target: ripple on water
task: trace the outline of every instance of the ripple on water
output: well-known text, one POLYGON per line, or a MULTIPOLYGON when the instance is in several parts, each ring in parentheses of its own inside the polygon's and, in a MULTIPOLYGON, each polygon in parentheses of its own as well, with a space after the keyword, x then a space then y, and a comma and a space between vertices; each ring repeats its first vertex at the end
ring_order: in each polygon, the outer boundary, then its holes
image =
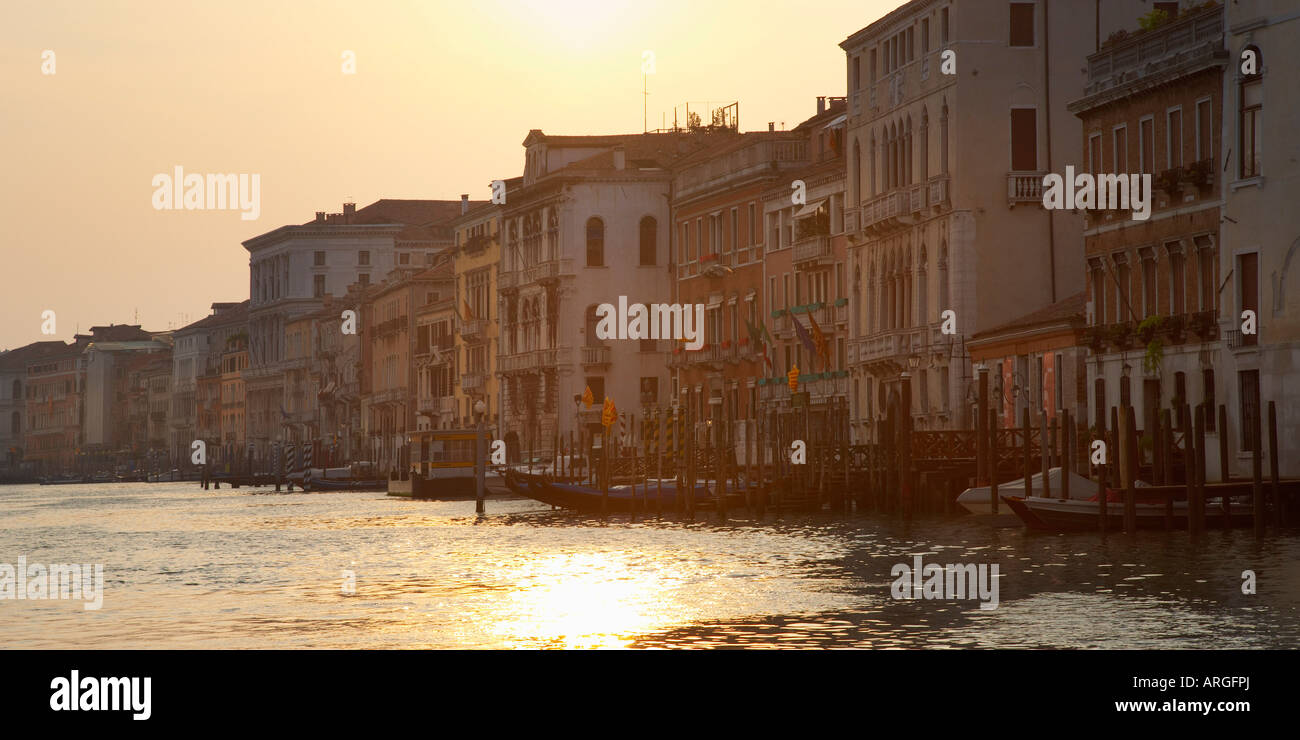
POLYGON ((106 486, 0 487, 0 562, 104 563, 106 588, 102 610, 88 612, 72 601, 0 601, 0 631, 10 646, 36 648, 92 647, 790 647, 813 648, 1128 647, 1293 647, 1300 636, 1300 590, 1275 579, 1254 596, 1240 594, 1241 572, 1285 573, 1300 553, 1300 540, 1289 534, 1257 549, 1248 533, 1228 532, 1211 545, 1191 545, 1185 534, 1156 532, 1102 540, 1093 534, 1038 536, 1014 529, 990 529, 962 520, 917 523, 908 528, 887 520, 823 515, 757 523, 739 518, 722 525, 705 513, 695 522, 621 516, 606 520, 563 512, 523 500, 488 501, 488 517, 475 517, 472 502, 411 501, 364 493, 266 495, 244 489, 203 492, 192 484, 116 484, 106 486), (999 564, 999 608, 980 611, 977 601, 893 600, 893 565, 912 565, 915 554, 928 563, 999 564), (345 570, 355 576, 355 592, 343 592, 345 570))

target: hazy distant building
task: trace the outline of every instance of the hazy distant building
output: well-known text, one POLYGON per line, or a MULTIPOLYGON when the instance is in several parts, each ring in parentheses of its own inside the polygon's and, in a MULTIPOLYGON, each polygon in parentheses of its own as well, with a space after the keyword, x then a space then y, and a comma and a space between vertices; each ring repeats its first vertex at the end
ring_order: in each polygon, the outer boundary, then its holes
POLYGON ((169 446, 174 460, 183 467, 187 467, 192 456, 191 445, 194 440, 204 440, 211 450, 209 458, 220 457, 216 450, 223 442, 221 396, 217 378, 223 373, 223 357, 233 344, 247 341, 249 300, 239 302, 224 302, 212 303, 212 314, 173 332, 173 353, 172 400, 170 412, 169 446), (204 377, 211 379, 200 398, 198 385, 204 377))
POLYGON ((60 341, 45 341, 27 345, 0 354, 0 466, 8 470, 13 470, 22 466, 26 441, 25 434, 29 426, 28 415, 29 364, 38 358, 62 351, 67 345, 60 341))
POLYGON ((255 446, 257 459, 265 459, 272 442, 293 434, 281 425, 288 421, 284 383, 286 354, 285 327, 290 322, 321 309, 326 295, 343 296, 350 284, 378 282, 397 266, 413 266, 450 244, 450 231, 438 227, 459 214, 461 204, 457 201, 383 199, 358 210, 349 202, 338 215, 318 212, 313 222, 284 226, 243 242, 250 255, 249 365, 244 372, 246 402, 247 440, 255 446))

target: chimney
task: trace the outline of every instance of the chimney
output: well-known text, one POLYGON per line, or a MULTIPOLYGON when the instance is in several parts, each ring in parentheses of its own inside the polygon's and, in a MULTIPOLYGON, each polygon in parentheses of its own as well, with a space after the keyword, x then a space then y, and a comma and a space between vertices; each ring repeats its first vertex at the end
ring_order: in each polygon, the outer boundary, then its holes
POLYGON ((349 224, 352 222, 352 218, 355 214, 356 208, 356 204, 352 202, 343 204, 343 211, 344 223, 349 224))
POLYGON ((817 96, 817 115, 820 115, 824 113, 826 109, 826 96, 817 96))
POLYGON ((616 145, 613 150, 613 155, 614 169, 621 170, 625 169, 626 160, 625 157, 625 149, 623 145, 616 145))
POLYGON ((326 212, 322 211, 316 211, 315 214, 315 223, 324 223, 326 219, 326 212))
POLYGON ((774 132, 775 130, 775 122, 769 122, 769 127, 768 131, 770 132, 774 132))
POLYGON ((461 194, 461 214, 463 215, 467 213, 469 209, 469 194, 461 194))

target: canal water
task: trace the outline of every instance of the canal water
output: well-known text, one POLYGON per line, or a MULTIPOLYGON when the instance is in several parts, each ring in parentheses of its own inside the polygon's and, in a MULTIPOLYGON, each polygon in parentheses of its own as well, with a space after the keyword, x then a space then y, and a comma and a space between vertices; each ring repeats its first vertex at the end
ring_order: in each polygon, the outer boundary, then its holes
POLYGON ((759 523, 739 517, 724 523, 704 512, 695 521, 587 517, 524 500, 489 500, 487 516, 475 517, 473 502, 411 501, 373 493, 276 494, 265 489, 203 491, 194 483, 0 487, 0 564, 103 563, 103 607, 88 611, 78 601, 0 599, 0 644, 7 648, 474 648, 626 647, 1091 648, 1292 648, 1300 646, 1300 534, 1293 532, 1256 541, 1250 530, 1212 531, 1196 544, 1183 532, 1049 535, 950 519, 904 524, 878 516, 809 515, 759 523), (895 564, 913 565, 915 554, 928 563, 999 565, 997 609, 981 610, 978 600, 897 600, 890 595, 895 564), (1257 594, 1242 593, 1243 571, 1255 573, 1257 594))

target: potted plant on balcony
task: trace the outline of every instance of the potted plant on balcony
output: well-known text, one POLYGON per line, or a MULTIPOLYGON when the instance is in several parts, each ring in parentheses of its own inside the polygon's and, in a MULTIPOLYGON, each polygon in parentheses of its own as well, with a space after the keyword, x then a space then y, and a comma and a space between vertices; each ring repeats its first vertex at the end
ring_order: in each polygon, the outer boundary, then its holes
POLYGON ((1146 318, 1138 324, 1137 331, 1138 335, 1142 342, 1147 343, 1151 342, 1164 325, 1165 318, 1157 314, 1146 318))
POLYGON ((818 236, 827 236, 830 232, 829 212, 824 209, 820 209, 813 214, 796 222, 796 241, 800 241, 818 236))
POLYGON ((1090 327, 1085 331, 1085 341, 1094 354, 1100 354, 1105 347, 1106 333, 1104 326, 1099 325, 1090 327))
POLYGON ((1172 197, 1176 195, 1180 192, 1180 184, 1183 171, 1181 167, 1175 167, 1162 171, 1157 179, 1156 187, 1167 194, 1172 197))
POLYGON ((1214 182, 1214 173, 1212 160, 1208 159, 1204 159, 1193 163, 1184 173, 1185 179, 1190 183, 1201 189, 1205 189, 1213 186, 1214 182))
POLYGON ((1203 340, 1213 339, 1217 333, 1217 324, 1213 311, 1204 311, 1193 314, 1189 322, 1192 332, 1203 340))
POLYGON ((716 253, 704 254, 700 259, 700 263, 710 263, 718 261, 718 254, 716 253))
POLYGON ((1159 333, 1164 323, 1164 317, 1156 314, 1145 319, 1138 325, 1137 332, 1141 340, 1146 343, 1146 350, 1143 360, 1143 367, 1145 372, 1151 375, 1158 375, 1162 364, 1164 343, 1159 333))
POLYGON ((1163 333, 1174 343, 1179 343, 1183 341, 1186 327, 1186 321, 1184 317, 1180 315, 1174 315, 1165 319, 1162 326, 1163 333))
POLYGON ((1131 336, 1131 326, 1129 322, 1118 322, 1109 326, 1108 333, 1108 341, 1118 349, 1123 350, 1129 347, 1131 336))

